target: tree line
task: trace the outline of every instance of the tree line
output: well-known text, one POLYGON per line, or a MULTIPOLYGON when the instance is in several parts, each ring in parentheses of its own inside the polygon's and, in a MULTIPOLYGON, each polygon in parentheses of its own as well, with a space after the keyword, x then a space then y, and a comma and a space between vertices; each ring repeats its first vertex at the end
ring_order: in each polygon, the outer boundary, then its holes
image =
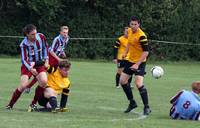
MULTIPOLYGON (((35 24, 40 32, 44 33, 47 37, 51 38, 57 35, 61 25, 68 25, 70 29, 70 37, 107 38, 116 38, 121 35, 124 27, 129 25, 128 24, 130 17, 134 15, 141 19, 141 26, 148 36, 149 40, 162 40, 187 43, 187 45, 179 45, 165 44, 153 42, 150 42, 151 46, 151 56, 150 58, 159 60, 163 59, 172 60, 200 60, 200 46, 198 46, 200 39, 200 4, 199 0, 123 0, 13 0, 0 0, 0 35, 22 35, 22 29, 27 23, 31 23, 35 24)), ((111 40, 71 40, 68 51, 74 58, 87 58, 94 59, 99 58, 108 59, 112 59, 112 50, 115 39, 111 40)), ((16 55, 18 51, 17 47, 22 39, 0 38, 0 54, 16 55)), ((51 44, 51 40, 49 40, 49 44, 51 44)))

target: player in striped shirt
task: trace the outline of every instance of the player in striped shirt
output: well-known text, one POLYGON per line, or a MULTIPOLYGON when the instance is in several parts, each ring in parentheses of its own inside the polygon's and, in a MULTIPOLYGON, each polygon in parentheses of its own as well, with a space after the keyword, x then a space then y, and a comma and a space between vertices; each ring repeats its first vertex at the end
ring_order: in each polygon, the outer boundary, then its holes
MULTIPOLYGON (((69 41, 69 36, 68 34, 69 30, 68 26, 61 26, 60 29, 60 34, 56 37, 55 37, 51 46, 48 50, 49 50, 49 65, 52 67, 58 66, 58 63, 64 59, 59 58, 62 57, 66 57, 66 55, 64 51, 69 41)), ((29 84, 26 90, 28 92, 29 92, 31 87, 37 82, 37 80, 35 77, 29 84)))
POLYGON ((196 81, 191 84, 192 90, 193 91, 189 91, 183 90, 179 92, 173 97, 171 98, 170 102, 172 105, 171 109, 170 110, 170 115, 172 119, 176 119, 191 120, 200 120, 200 98, 198 94, 200 94, 200 81, 196 81))
POLYGON ((59 56, 66 57, 66 55, 64 51, 69 41, 69 36, 68 34, 69 30, 68 26, 61 26, 60 29, 60 34, 56 37, 55 37, 51 46, 49 49, 49 57, 50 63, 49 61, 50 66, 58 66, 58 63, 64 59, 59 58, 61 57, 59 56))
POLYGON ((21 78, 20 85, 14 92, 10 101, 6 107, 8 109, 14 108, 13 107, 13 106, 19 98, 21 94, 26 88, 28 85, 28 81, 31 76, 32 76, 36 77, 39 83, 41 90, 45 87, 46 87, 47 83, 46 67, 49 65, 48 58, 48 47, 45 36, 41 33, 37 33, 37 31, 36 27, 32 24, 29 24, 25 26, 23 30, 25 37, 21 43, 20 45, 21 51, 21 60, 22 64, 21 69, 21 78))

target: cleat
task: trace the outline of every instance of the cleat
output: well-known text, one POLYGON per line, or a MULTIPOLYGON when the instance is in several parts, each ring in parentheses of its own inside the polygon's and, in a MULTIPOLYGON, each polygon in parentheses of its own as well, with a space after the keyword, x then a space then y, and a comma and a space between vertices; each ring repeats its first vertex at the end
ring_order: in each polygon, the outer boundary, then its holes
POLYGON ((5 108, 5 109, 10 110, 12 110, 12 107, 9 105, 8 104, 5 108))
POLYGON ((144 108, 144 110, 143 114, 145 115, 149 115, 151 113, 151 109, 149 107, 145 107, 147 108, 144 108))
POLYGON ((56 108, 51 110, 52 113, 56 113, 60 112, 60 108, 56 108))
POLYGON ((129 86, 133 89, 134 89, 134 86, 132 85, 129 86))
POLYGON ((120 89, 121 86, 116 86, 117 89, 120 89))
POLYGON ((59 112, 69 112, 69 109, 65 107, 66 108, 61 108, 60 107, 59 112))
POLYGON ((29 94, 31 91, 31 89, 30 88, 26 88, 24 91, 24 93, 25 93, 29 94))
POLYGON ((133 109, 137 107, 137 104, 135 103, 136 104, 130 103, 128 107, 124 112, 124 113, 128 113, 133 110, 133 109))
POLYGON ((29 112, 38 111, 37 106, 36 104, 31 104, 28 108, 27 112, 29 112))

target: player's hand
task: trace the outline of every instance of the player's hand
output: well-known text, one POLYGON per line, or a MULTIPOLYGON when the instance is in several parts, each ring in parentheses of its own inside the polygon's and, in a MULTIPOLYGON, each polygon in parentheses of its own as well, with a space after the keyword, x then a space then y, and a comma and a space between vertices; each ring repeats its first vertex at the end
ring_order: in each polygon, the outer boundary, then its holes
POLYGON ((113 63, 117 64, 117 59, 113 59, 113 63))
POLYGON ((31 68, 30 71, 34 76, 37 76, 38 74, 37 70, 35 68, 31 68))
POLYGON ((138 64, 133 64, 130 68, 131 70, 136 71, 138 70, 139 66, 138 64))
POLYGON ((59 61, 60 62, 65 60, 60 58, 59 61))
POLYGON ((124 53, 122 55, 122 59, 125 59, 127 55, 128 54, 124 53))
POLYGON ((46 60, 44 65, 46 69, 47 68, 49 67, 49 62, 46 60))

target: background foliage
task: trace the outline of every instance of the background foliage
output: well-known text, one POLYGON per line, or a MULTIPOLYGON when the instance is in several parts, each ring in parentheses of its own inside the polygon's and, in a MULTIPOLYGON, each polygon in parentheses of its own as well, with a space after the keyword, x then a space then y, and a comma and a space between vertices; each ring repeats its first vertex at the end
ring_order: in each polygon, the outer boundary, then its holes
MULTIPOLYGON (((151 42, 152 48, 152 59, 183 60, 200 60, 200 46, 192 46, 199 43, 200 39, 200 15, 200 2, 196 0, 133 0, 93 0, 28 0, 0 0, 0 27, 1 25, 0 35, 22 35, 21 30, 27 23, 31 23, 35 24, 40 32, 44 33, 47 37, 52 38, 58 34, 59 26, 64 25, 68 25, 70 28, 70 37, 86 37, 116 38, 122 34, 122 28, 128 25, 129 18, 133 15, 138 16, 142 22, 142 28, 147 34, 149 39, 158 40, 163 40, 179 42, 185 42, 191 44, 187 46, 163 44, 151 42)), ((68 52, 74 57, 95 59, 97 58, 112 59, 112 46, 115 39, 112 40, 71 40, 70 48, 68 52)), ((19 39, 0 38, 0 53, 5 54, 16 55, 17 51, 17 46, 21 43, 19 39)), ((49 40, 49 44, 51 44, 51 40, 49 40)))

